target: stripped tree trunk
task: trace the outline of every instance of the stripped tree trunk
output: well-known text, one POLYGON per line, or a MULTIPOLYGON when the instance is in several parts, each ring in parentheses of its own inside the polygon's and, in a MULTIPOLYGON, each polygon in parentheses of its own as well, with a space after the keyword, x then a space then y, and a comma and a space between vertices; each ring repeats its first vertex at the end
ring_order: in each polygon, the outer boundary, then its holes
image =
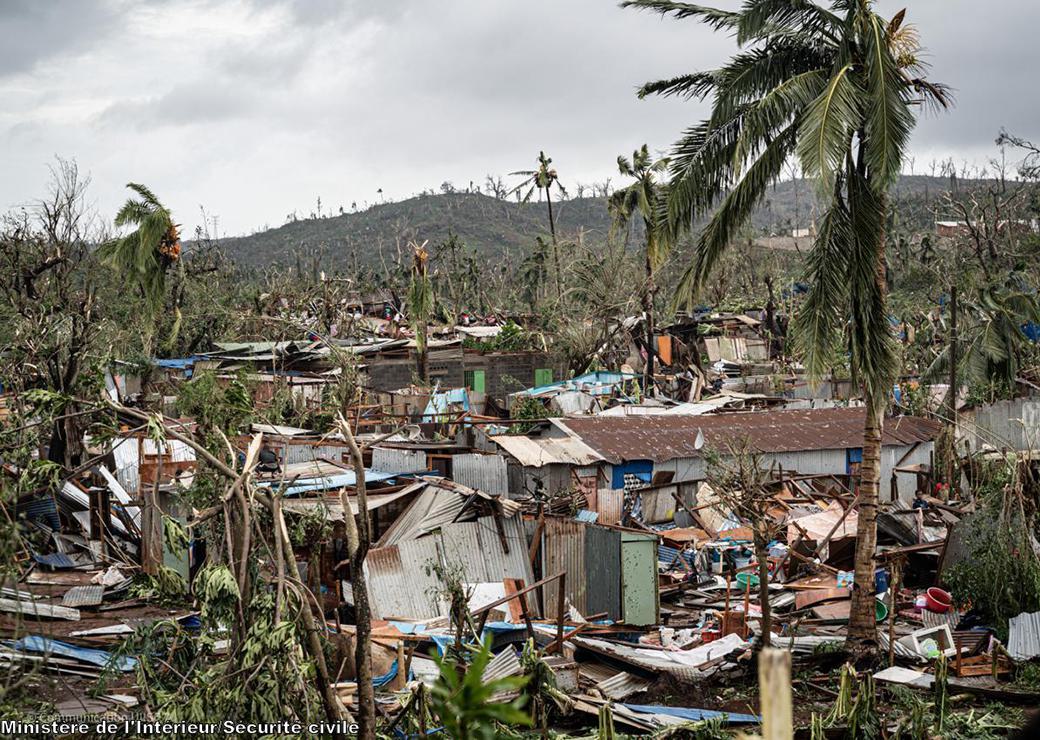
POLYGON ((556 233, 554 215, 552 205, 550 188, 546 187, 546 193, 549 222, 552 242, 555 278, 555 284, 558 302, 562 300, 562 280, 558 242, 556 233))
MULTIPOLYGON (((350 448, 352 465, 355 470, 358 513, 355 527, 347 526, 350 553, 351 580, 355 614, 355 658, 358 706, 358 737, 364 740, 375 740, 376 723, 371 658, 371 612, 364 567, 371 540, 370 519, 368 515, 365 473, 362 453, 348 424, 342 416, 338 419, 338 426, 350 448)), ((351 516, 351 508, 344 489, 341 494, 345 523, 351 516)), ((404 671, 404 666, 398 665, 398 671, 404 671)))
MULTIPOLYGON (((767 534, 763 531, 757 531, 764 528, 764 523, 756 523, 756 531, 754 537, 754 544, 755 552, 758 563, 760 609, 762 613, 761 622, 761 645, 766 648, 771 647, 771 631, 772 627, 771 606, 769 600, 769 588, 768 541, 767 534)), ((763 518, 769 515, 763 512, 763 518)))
POLYGON ((646 255, 646 288, 643 301, 646 318, 646 344, 647 358, 644 370, 644 394, 648 397, 652 395, 654 379, 655 326, 654 317, 654 305, 655 289, 653 271, 649 250, 646 255))

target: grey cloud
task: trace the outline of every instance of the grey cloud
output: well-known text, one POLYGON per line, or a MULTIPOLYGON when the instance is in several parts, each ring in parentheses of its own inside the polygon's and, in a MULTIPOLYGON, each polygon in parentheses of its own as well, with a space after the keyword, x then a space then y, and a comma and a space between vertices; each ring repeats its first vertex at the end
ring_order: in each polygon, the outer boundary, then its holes
MULTIPOLYGON (((568 185, 614 176, 616 156, 645 142, 660 151, 707 111, 699 103, 660 99, 636 100, 635 89, 643 82, 721 64, 734 49, 733 40, 693 23, 618 8, 612 0, 389 0, 174 0, 152 4, 150 15, 174 21, 175 37, 123 33, 130 0, 0 0, 0 31, 14 46, 0 47, 0 94, 19 102, 0 113, 0 171, 12 165, 39 176, 0 179, 0 204, 21 201, 39 190, 54 152, 76 157, 95 175, 102 210, 117 208, 125 180, 147 181, 187 220, 202 201, 229 232, 242 232, 322 196, 325 202, 373 201, 377 187, 398 198, 449 180, 461 183, 529 166, 540 148, 549 151, 568 185), (39 64, 59 54, 77 54, 76 63, 60 67, 39 64)), ((957 88, 957 107, 944 114, 923 119, 912 142, 919 163, 936 155, 983 159, 994 152, 993 140, 1002 126, 1039 140, 1040 103, 1034 95, 1035 30, 1040 23, 1040 4, 1033 0, 879 0, 882 13, 891 14, 905 6, 931 56, 933 77, 957 88)), ((739 0, 717 0, 730 8, 739 0)))
POLYGON ((0 77, 29 71, 39 62, 54 57, 66 56, 86 50, 105 41, 118 26, 118 6, 102 0, 87 2, 76 0, 4 0, 0 5, 0 66, 0 77))
POLYGON ((102 126, 118 128, 132 125, 142 130, 157 127, 193 125, 219 122, 244 117, 255 111, 258 102, 250 92, 240 87, 205 81, 177 86, 160 96, 141 99, 120 101, 108 107, 97 116, 96 123, 102 126))

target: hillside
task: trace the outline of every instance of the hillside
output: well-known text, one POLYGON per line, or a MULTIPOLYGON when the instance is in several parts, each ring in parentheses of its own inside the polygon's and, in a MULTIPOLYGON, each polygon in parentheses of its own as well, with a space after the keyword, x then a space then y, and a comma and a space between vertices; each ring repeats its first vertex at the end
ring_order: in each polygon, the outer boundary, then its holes
MULTIPOLYGON (((429 240, 434 245, 446 239, 450 228, 468 246, 489 257, 526 251, 538 235, 548 235, 545 202, 520 203, 496 199, 479 193, 461 193, 423 195, 400 201, 375 205, 364 211, 314 219, 303 219, 251 235, 220 240, 228 255, 240 265, 247 267, 294 264, 296 260, 320 254, 322 265, 329 270, 353 264, 377 265, 381 258, 388 259, 410 240, 429 240)), ((759 233, 783 233, 793 228, 807 226, 813 217, 813 193, 810 185, 803 180, 778 183, 770 192, 752 221, 759 233)), ((573 235, 583 229, 586 242, 603 241, 610 227, 605 198, 575 198, 554 204, 560 234, 573 235)), ((951 186, 949 179, 905 175, 895 189, 895 201, 904 204, 904 218, 924 229, 931 221, 930 205, 951 186)))

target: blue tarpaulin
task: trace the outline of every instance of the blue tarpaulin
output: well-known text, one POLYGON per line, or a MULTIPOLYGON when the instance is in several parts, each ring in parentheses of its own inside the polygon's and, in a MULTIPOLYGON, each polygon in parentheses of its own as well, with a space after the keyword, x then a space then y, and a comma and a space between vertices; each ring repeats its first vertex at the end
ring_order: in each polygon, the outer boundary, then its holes
MULTIPOLYGON (((395 659, 387 673, 380 676, 373 677, 372 682, 374 687, 381 687, 389 683, 397 676, 398 670, 398 661, 395 659)), ((412 680, 414 676, 410 673, 407 680, 412 680)))
POLYGON ((724 722, 731 724, 752 724, 760 722, 760 718, 755 715, 724 712, 712 710, 678 707, 647 705, 622 704, 625 708, 639 713, 652 714, 660 714, 675 717, 694 722, 713 719, 721 717, 724 722))
POLYGON ((65 569, 74 567, 75 563, 65 553, 55 553, 43 555, 33 553, 33 558, 36 562, 50 567, 56 569, 65 569))
POLYGON ((541 386, 534 387, 518 392, 517 395, 537 396, 550 391, 582 390, 593 395, 609 395, 615 387, 629 381, 639 380, 642 376, 633 374, 605 371, 593 371, 567 380, 563 380, 541 386))
POLYGON ((110 653, 102 650, 84 648, 41 636, 28 636, 8 644, 15 649, 24 651, 57 655, 89 663, 103 668, 108 667, 112 661, 116 660, 115 666, 119 671, 128 672, 134 670, 138 661, 132 657, 122 656, 117 659, 110 653))
POLYGON ((457 388, 435 393, 431 396, 424 412, 422 422, 434 422, 439 421, 440 417, 448 415, 450 406, 459 406, 467 412, 470 408, 468 394, 466 388, 457 388))

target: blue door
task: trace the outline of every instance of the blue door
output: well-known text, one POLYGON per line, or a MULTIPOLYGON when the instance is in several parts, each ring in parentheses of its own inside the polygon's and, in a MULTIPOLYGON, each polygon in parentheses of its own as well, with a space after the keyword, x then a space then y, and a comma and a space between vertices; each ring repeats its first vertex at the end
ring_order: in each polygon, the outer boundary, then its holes
POLYGON ((863 452, 862 448, 848 448, 846 451, 846 475, 853 475, 858 474, 863 458, 863 452))
POLYGON ((619 465, 614 465, 612 471, 612 488, 616 490, 625 488, 625 475, 634 475, 642 481, 646 483, 650 483, 652 476, 653 465, 652 461, 646 460, 635 460, 625 462, 619 465))

